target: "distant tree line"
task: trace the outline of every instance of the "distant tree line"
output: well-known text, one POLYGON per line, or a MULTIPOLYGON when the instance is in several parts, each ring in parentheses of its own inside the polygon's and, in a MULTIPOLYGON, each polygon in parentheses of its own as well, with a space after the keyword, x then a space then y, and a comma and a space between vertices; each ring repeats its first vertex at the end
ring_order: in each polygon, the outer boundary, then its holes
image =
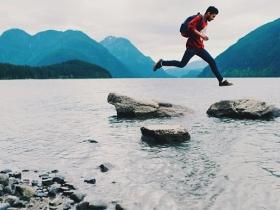
POLYGON ((8 64, 0 64, 0 79, 7 79, 5 80, 12 79, 54 79, 85 78, 110 78, 112 77, 108 71, 99 66, 89 63, 77 60, 71 60, 73 61, 68 61, 60 64, 56 64, 52 65, 39 67, 23 66, 8 64))

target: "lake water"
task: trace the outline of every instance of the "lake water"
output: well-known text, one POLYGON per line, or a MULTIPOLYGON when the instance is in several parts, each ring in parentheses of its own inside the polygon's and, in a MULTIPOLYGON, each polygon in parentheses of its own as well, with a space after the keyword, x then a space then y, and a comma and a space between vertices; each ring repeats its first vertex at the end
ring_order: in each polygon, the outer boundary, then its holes
POLYGON ((69 180, 78 186, 81 191, 87 193, 87 199, 103 201, 109 205, 109 209, 113 209, 112 201, 116 201, 126 208, 133 210, 198 210, 202 209, 217 210, 276 210, 280 208, 280 118, 269 121, 233 120, 210 118, 205 114, 210 105, 220 100, 249 98, 265 101, 280 108, 280 79, 230 79, 235 85, 231 87, 218 87, 215 79, 137 79, 91 80, 22 80, 0 81, 0 169, 10 168, 15 170, 30 169, 47 170, 58 169, 69 180), (110 92, 120 93, 138 99, 163 101, 186 106, 194 110, 194 113, 181 118, 141 120, 123 120, 116 118, 115 107, 107 103, 107 97, 110 92), (191 141, 175 146, 152 146, 141 141, 140 126, 153 124, 181 124, 190 131, 191 141), (96 185, 85 184, 83 178, 94 177, 97 181, 96 185), (102 163, 110 166, 109 172, 101 173, 98 167, 102 163), (90 139, 97 140, 96 144, 86 142, 90 139))

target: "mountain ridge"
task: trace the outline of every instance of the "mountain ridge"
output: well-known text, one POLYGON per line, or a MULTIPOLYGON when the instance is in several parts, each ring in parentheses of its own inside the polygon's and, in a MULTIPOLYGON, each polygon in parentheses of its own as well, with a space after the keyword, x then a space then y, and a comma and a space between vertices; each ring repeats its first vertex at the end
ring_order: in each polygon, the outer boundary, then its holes
MULTIPOLYGON (((280 77, 280 61, 277 56, 280 48, 280 18, 277 19, 263 25, 250 32, 228 48, 216 58, 217 65, 221 71, 222 75, 226 77, 280 77)), ((203 77, 213 77, 212 73, 209 67, 208 67, 203 70, 203 72, 198 76, 203 77)))

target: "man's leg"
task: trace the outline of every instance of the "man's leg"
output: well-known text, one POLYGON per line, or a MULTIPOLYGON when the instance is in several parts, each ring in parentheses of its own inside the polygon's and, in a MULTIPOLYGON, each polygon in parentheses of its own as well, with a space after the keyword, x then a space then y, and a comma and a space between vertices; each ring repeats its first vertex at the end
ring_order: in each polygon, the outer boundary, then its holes
POLYGON ((173 61, 165 61, 161 59, 154 65, 153 70, 155 71, 163 66, 173 66, 183 68, 195 54, 195 50, 193 49, 191 49, 187 48, 183 56, 181 61, 171 60, 173 61))
POLYGON ((182 68, 187 65, 187 64, 191 58, 195 55, 195 51, 193 49, 187 48, 181 60, 181 61, 172 60, 170 61, 166 61, 162 60, 161 64, 163 65, 161 66, 173 66, 177 67, 182 68))
POLYGON ((196 55, 197 55, 207 62, 209 64, 212 71, 218 80, 220 84, 221 82, 222 84, 223 78, 218 69, 215 61, 211 55, 204 49, 197 49, 197 51, 196 55))

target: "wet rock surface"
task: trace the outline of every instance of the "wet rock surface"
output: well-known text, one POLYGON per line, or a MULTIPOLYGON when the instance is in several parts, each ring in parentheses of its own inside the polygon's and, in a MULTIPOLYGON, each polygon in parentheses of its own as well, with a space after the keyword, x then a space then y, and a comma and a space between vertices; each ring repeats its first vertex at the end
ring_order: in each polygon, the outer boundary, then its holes
POLYGON ((126 118, 136 118, 147 119, 151 118, 172 117, 176 117, 186 115, 184 114, 189 113, 193 112, 189 109, 185 107, 168 103, 148 101, 147 102, 136 100, 126 96, 120 95, 115 93, 111 93, 108 95, 107 102, 115 106, 117 112, 117 116, 119 117, 126 118))
POLYGON ((277 108, 271 105, 268 105, 264 102, 255 100, 247 99, 241 99, 239 100, 226 100, 215 103, 207 110, 207 114, 212 117, 222 118, 227 117, 227 118, 240 119, 272 119, 280 116, 280 109, 277 108))
POLYGON ((152 143, 169 144, 173 144, 180 143, 186 141, 190 139, 190 135, 186 129, 179 125, 151 125, 153 126, 149 126, 141 127, 142 136, 142 140, 152 143))

